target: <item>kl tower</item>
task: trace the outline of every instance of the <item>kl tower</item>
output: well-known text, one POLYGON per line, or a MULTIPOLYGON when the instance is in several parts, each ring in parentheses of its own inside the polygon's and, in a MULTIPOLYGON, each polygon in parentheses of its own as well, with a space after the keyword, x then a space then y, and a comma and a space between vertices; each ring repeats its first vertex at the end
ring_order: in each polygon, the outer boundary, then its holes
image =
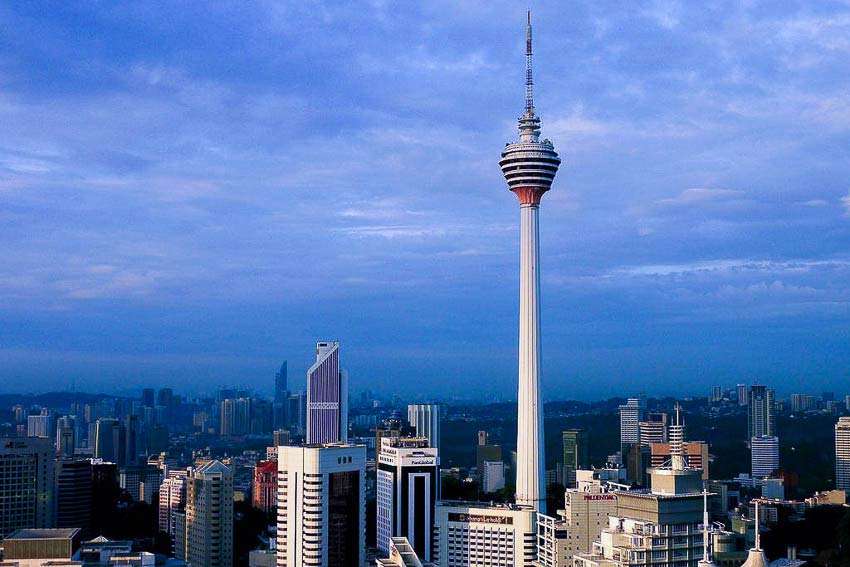
POLYGON ((551 186, 561 160, 550 141, 540 138, 540 118, 536 115, 533 100, 532 61, 532 32, 529 10, 526 39, 526 78, 525 111, 519 119, 519 141, 505 146, 499 164, 511 191, 518 196, 520 207, 520 303, 519 326, 518 399, 518 416, 516 504, 533 508, 538 512, 545 513, 546 506, 543 408, 540 393, 540 378, 541 356, 540 330, 539 219, 539 207, 542 196, 551 186))

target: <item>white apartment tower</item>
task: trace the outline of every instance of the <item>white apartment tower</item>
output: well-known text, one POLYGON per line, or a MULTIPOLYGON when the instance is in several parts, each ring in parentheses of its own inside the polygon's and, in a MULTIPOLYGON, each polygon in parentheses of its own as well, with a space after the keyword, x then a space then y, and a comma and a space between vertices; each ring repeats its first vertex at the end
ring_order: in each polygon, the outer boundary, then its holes
POLYGON ((836 465, 835 480, 836 478, 836 488, 842 490, 850 490, 850 417, 840 417, 838 422, 835 426, 835 443, 836 465))
POLYGON ((424 437, 428 439, 430 447, 438 448, 440 440, 440 404, 414 404, 408 405, 408 421, 415 430, 417 437, 424 437))
POLYGON ((278 451, 277 554, 277 567, 363 567, 365 560, 365 477, 366 449, 365 445, 333 444, 301 446, 280 446, 278 451))
POLYGON ((620 434, 621 446, 629 445, 641 442, 640 431, 640 422, 644 420, 645 405, 645 401, 643 397, 636 397, 627 399, 627 403, 619 406, 620 420, 620 434))
POLYGON ((532 506, 536 511, 546 512, 545 476, 543 403, 540 394, 541 352, 540 331, 540 309, 539 208, 542 197, 550 188, 561 161, 551 141, 540 138, 540 120, 535 111, 532 87, 532 33, 529 10, 526 34, 526 90, 525 111, 519 118, 519 141, 505 145, 499 164, 511 191, 518 197, 520 206, 520 273, 517 448, 516 501, 519 505, 532 506))
POLYGON ((428 439, 423 437, 409 438, 383 437, 377 465, 377 547, 382 553, 389 554, 393 537, 405 537, 420 559, 430 560, 435 508, 440 482, 438 449, 429 447, 428 439))
POLYGON ((159 493, 158 516, 158 524, 159 530, 166 533, 174 539, 176 535, 175 530, 175 514, 185 509, 186 498, 187 470, 177 470, 175 471, 169 471, 167 476, 160 485, 159 493))
POLYGON ((318 342, 316 349, 316 361, 307 372, 307 426, 306 437, 307 444, 346 443, 348 439, 348 391, 347 374, 339 368, 339 342, 318 342))
POLYGON ((177 542, 184 546, 182 557, 194 567, 231 567, 233 563, 233 475, 230 469, 218 460, 212 460, 188 472, 186 484, 185 524, 177 521, 185 530, 185 535, 176 537, 177 542))

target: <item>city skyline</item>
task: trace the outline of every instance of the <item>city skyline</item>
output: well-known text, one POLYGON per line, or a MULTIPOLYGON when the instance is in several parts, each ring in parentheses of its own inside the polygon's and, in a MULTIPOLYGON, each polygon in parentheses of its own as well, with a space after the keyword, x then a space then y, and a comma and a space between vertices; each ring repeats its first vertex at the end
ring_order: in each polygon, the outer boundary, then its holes
MULTIPOLYGON (((352 390, 387 388, 429 396, 462 379, 471 395, 511 397, 515 382, 517 300, 515 202, 506 192, 491 153, 511 138, 523 78, 515 26, 524 11, 506 4, 451 6, 310 9, 287 5, 250 10, 166 8, 152 20, 144 8, 56 9, 17 5, 1 8, 6 48, 0 110, 6 133, 0 149, 0 250, 7 259, 0 273, 0 379, 25 383, 33 392, 69 388, 91 391, 195 383, 208 390, 235 383, 264 388, 284 358, 300 385, 314 342, 331 337, 345 345, 352 390)), ((847 20, 840 6, 700 8, 671 3, 637 9, 534 4, 538 31, 546 37, 536 64, 546 80, 540 105, 548 136, 556 140, 570 177, 549 200, 541 222, 545 400, 612 397, 637 380, 645 393, 701 394, 714 384, 763 383, 781 392, 831 390, 846 378, 850 219, 846 156, 847 20)))

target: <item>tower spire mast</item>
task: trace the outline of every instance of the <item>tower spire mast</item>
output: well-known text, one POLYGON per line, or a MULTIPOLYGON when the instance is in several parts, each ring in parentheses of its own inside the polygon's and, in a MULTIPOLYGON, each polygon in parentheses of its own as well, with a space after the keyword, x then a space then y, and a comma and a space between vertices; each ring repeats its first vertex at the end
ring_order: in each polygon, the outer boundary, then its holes
POLYGON ((519 119, 519 141, 507 145, 503 151, 499 163, 511 191, 517 195, 520 203, 520 280, 518 382, 517 457, 516 503, 545 514, 546 498, 543 423, 543 408, 540 384, 541 362, 542 358, 540 341, 539 206, 542 195, 549 190, 561 160, 550 141, 540 139, 540 120, 535 114, 533 101, 531 11, 527 15, 526 44, 526 90, 525 111, 519 119))
POLYGON ((532 37, 531 14, 530 8, 527 13, 526 48, 526 88, 525 111, 528 116, 534 115, 533 90, 532 59, 532 37))

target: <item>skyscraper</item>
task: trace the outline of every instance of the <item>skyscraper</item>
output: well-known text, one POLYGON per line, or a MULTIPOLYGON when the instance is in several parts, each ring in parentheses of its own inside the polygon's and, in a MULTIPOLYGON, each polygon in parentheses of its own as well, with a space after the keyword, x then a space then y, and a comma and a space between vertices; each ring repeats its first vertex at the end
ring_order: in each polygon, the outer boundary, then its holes
POLYGON ((361 567, 365 560, 365 477, 366 447, 360 445, 328 444, 309 446, 282 446, 278 448, 278 482, 277 567, 290 567, 308 565, 315 567, 361 567))
POLYGON ((93 481, 92 462, 87 459, 58 459, 55 464, 55 508, 56 528, 81 528, 83 536, 90 537, 94 485, 93 481))
POLYGON ((392 537, 406 537, 421 559, 430 560, 432 528, 434 523, 434 508, 439 492, 439 464, 438 449, 430 447, 426 437, 408 438, 383 438, 377 465, 377 546, 380 551, 389 554, 392 537))
POLYGON ((414 404, 408 405, 408 421, 415 430, 416 437, 424 437, 428 439, 430 447, 438 448, 440 440, 440 405, 435 403, 429 404, 414 404))
POLYGON ((648 413, 645 417, 639 424, 639 434, 640 444, 646 446, 656 443, 666 443, 668 440, 668 414, 664 413, 648 413))
POLYGON ((835 453, 836 457, 835 474, 835 485, 837 489, 844 490, 850 490, 850 417, 840 417, 835 426, 835 453))
POLYGON ((63 457, 73 457, 76 445, 76 433, 75 420, 73 416, 64 416, 57 419, 56 436, 56 451, 58 456, 63 457))
POLYGON ((520 283, 517 462, 516 504, 531 506, 538 511, 545 511, 545 465, 543 435, 543 407, 540 394, 541 346, 540 342, 539 212, 539 204, 544 193, 550 189, 561 160, 550 141, 540 138, 540 119, 536 114, 533 100, 532 59, 532 32, 529 10, 526 34, 526 78, 525 111, 519 119, 519 142, 507 144, 503 151, 499 163, 510 190, 517 195, 520 205, 520 283))
POLYGON ((220 434, 224 436, 234 436, 245 435, 251 432, 251 421, 253 400, 250 398, 240 398, 236 399, 225 399, 221 401, 220 422, 220 434))
POLYGON ((274 402, 282 404, 285 403, 289 395, 287 379, 288 381, 288 362, 285 360, 278 371, 275 375, 275 379, 274 402))
POLYGON ((53 414, 46 408, 41 411, 40 415, 31 415, 27 417, 27 437, 52 437, 53 431, 53 414))
POLYGON ((233 476, 231 470, 219 461, 212 460, 191 471, 186 482, 185 533, 176 535, 177 543, 183 547, 183 557, 195 567, 231 567, 233 563, 233 476))
POLYGON ((588 432, 582 429, 571 429, 562 431, 563 457, 563 465, 564 485, 567 487, 575 487, 576 481, 576 470, 580 468, 587 468, 589 465, 589 453, 588 432))
POLYGON ((627 446, 633 444, 640 443, 640 429, 639 424, 643 420, 645 409, 645 401, 643 396, 633 398, 629 398, 625 404, 619 406, 620 420, 620 435, 621 447, 627 446))
POLYGON ((318 342, 316 349, 316 363, 307 371, 307 444, 317 444, 347 442, 348 434, 348 387, 346 373, 340 370, 339 361, 339 342, 318 342))
POLYGON ((760 436, 751 438, 751 472, 753 477, 759 478, 769 476, 779 468, 779 439, 774 436, 760 436))
POLYGON ((12 438, 2 437, 0 441, 0 517, 0 539, 18 529, 25 528, 41 528, 54 527, 54 447, 51 439, 34 437, 20 438, 12 438))
POLYGON ((746 384, 737 384, 736 389, 737 397, 739 406, 747 406, 749 402, 748 390, 746 384))
POLYGON ((167 533, 172 539, 172 543, 176 535, 176 531, 175 514, 185 510, 186 497, 187 470, 175 470, 169 471, 167 476, 160 485, 158 507, 158 525, 159 531, 167 533))
POLYGON ((749 388, 748 409, 748 439, 764 436, 776 436, 775 394, 773 389, 770 389, 763 385, 754 385, 749 388))

